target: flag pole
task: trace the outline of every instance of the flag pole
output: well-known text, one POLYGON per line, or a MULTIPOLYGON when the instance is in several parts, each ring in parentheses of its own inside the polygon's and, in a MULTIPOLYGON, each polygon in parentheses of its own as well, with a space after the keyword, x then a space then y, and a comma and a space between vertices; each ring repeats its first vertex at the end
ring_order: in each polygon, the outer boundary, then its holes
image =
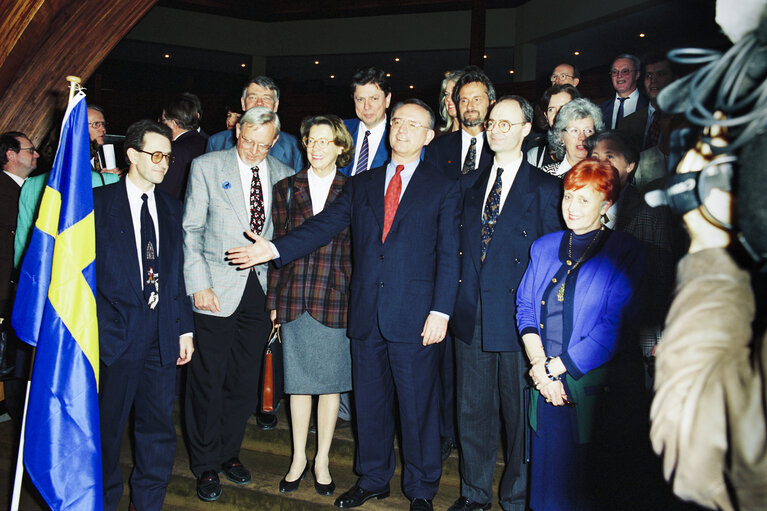
MULTIPOLYGON (((25 432, 26 427, 27 411, 31 381, 35 355, 37 347, 33 347, 31 351, 31 356, 29 374, 27 380, 21 429, 14 481, 10 511, 18 511, 24 471, 24 466, 23 462, 24 456, 25 432)), ((69 105, 77 91, 81 90, 81 78, 71 75, 66 77, 68 83, 69 93, 67 105, 69 105)))

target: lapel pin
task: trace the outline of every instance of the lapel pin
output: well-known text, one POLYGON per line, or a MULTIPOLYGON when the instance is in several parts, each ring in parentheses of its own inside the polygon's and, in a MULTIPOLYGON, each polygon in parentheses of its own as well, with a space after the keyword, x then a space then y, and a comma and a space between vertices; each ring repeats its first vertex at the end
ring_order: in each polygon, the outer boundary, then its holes
POLYGON ((226 181, 222 184, 222 188, 226 190, 230 189, 231 187, 231 186, 230 182, 226 181))

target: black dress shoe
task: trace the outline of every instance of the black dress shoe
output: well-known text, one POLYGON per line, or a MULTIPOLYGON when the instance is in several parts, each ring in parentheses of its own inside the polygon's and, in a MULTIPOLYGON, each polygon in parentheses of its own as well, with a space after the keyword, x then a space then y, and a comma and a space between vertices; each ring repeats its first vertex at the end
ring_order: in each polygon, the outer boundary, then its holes
POLYGON ((339 508, 350 508, 359 506, 371 498, 375 498, 379 500, 389 497, 390 493, 389 487, 378 491, 368 491, 355 484, 352 488, 340 496, 335 500, 334 505, 339 508))
POLYGON ((433 507, 431 499, 420 498, 416 498, 411 501, 410 507, 410 511, 433 511, 433 507))
POLYGON ((289 482, 286 479, 287 476, 282 479, 279 484, 279 489, 281 493, 289 493, 294 492, 299 488, 300 482, 304 479, 309 468, 309 464, 307 460, 306 465, 301 475, 298 479, 289 482))
POLYGON ((215 501, 221 496, 222 490, 218 475, 214 470, 209 470, 203 472, 197 479, 197 496, 202 500, 208 502, 215 501))
POLYGON ((441 440, 440 448, 441 456, 441 460, 444 461, 450 456, 452 449, 456 447, 456 445, 453 439, 444 436, 441 440))
POLYGON ((313 470, 314 481, 315 480, 314 484, 315 490, 319 495, 326 496, 331 496, 334 492, 336 488, 336 484, 332 481, 328 484, 324 484, 317 482, 316 474, 313 470))
POLYGON ((222 464, 222 470, 223 472, 229 480, 237 484, 243 485, 249 483, 251 480, 251 473, 243 465, 238 458, 233 458, 222 464))
POLYGON ((256 412, 257 425, 260 429, 265 430, 270 430, 275 428, 278 422, 278 417, 274 414, 264 413, 260 412, 256 412))
POLYGON ((480 503, 474 502, 465 497, 461 496, 447 511, 472 511, 483 510, 481 511, 489 510, 491 506, 491 503, 480 503))

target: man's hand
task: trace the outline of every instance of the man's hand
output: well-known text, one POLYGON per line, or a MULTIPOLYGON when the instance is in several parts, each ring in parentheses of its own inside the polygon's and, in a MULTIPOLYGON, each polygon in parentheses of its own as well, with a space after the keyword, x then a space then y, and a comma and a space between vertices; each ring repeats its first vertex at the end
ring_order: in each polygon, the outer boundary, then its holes
POLYGON ((221 312, 219 301, 215 293, 209 288, 193 294, 194 307, 201 310, 212 312, 221 312))
POLYGON ((448 320, 435 314, 430 313, 427 317, 424 327, 421 334, 423 339, 422 344, 425 346, 441 342, 445 337, 447 330, 448 320))
POLYGON ((254 240, 253 245, 238 247, 228 250, 226 258, 232 263, 238 266, 239 270, 247 269, 258 264, 264 263, 276 258, 269 242, 265 239, 251 231, 246 231, 247 236, 254 240))
POLYGON ((107 173, 114 174, 121 178, 125 173, 125 171, 120 169, 120 168, 115 167, 115 168, 106 169, 102 169, 101 172, 103 173, 107 173))
POLYGON ((185 365, 191 360, 193 352, 194 352, 193 339, 192 335, 182 335, 179 339, 180 348, 179 355, 176 365, 185 365))

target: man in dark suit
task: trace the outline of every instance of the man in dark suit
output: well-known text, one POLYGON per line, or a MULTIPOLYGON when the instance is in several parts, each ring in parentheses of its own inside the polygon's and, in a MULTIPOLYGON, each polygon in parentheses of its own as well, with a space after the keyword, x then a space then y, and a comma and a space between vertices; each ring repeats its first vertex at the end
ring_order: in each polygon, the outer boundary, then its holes
POLYGON ((490 106, 495 102, 496 94, 491 81, 480 69, 474 66, 469 66, 463 70, 463 74, 454 87, 453 99, 458 108, 461 130, 441 136, 427 147, 424 159, 447 174, 451 178, 457 180, 461 179, 462 184, 469 184, 472 180, 462 180, 462 176, 467 174, 475 178, 479 174, 478 170, 486 167, 492 160, 492 154, 486 142, 484 123, 490 106))
POLYGON ((386 109, 390 106, 391 96, 391 89, 385 74, 382 70, 373 67, 359 69, 352 78, 351 87, 351 94, 354 102, 357 119, 348 119, 344 122, 355 142, 355 155, 351 163, 339 169, 341 173, 347 176, 352 176, 370 169, 380 167, 389 160, 390 149, 388 141, 388 126, 386 114, 386 109))
MULTIPOLYGON (((10 331, 10 318, 13 299, 15 275, 14 266, 14 247, 17 224, 18 205, 21 188, 27 178, 36 167, 39 154, 27 136, 19 132, 5 132, 0 137, 0 212, 0 318, 4 318, 4 323, 10 331)), ((28 361, 28 347, 11 334, 7 356, 14 356, 17 365, 15 377, 6 381, 4 385, 6 405, 16 428, 20 433, 25 398, 28 361), (18 356, 15 355, 18 348, 18 356)))
POLYGON ((527 365, 515 321, 515 292, 529 261, 529 246, 542 235, 561 228, 559 207, 561 181, 530 166, 523 157, 521 147, 532 126, 533 107, 520 96, 501 97, 491 111, 487 124, 488 143, 496 154, 492 164, 487 166, 464 195, 461 225, 461 279, 451 325, 455 339, 457 407, 461 474, 461 496, 449 511, 489 510, 493 497, 493 480, 502 415, 507 463, 499 489, 501 507, 505 510, 524 511, 526 498, 527 468, 524 462, 524 436, 526 415, 523 402, 527 365))
POLYGON ((180 95, 172 100, 163 110, 161 120, 171 130, 172 140, 172 160, 163 181, 157 185, 159 189, 183 201, 185 196, 187 182, 192 160, 205 153, 206 138, 197 131, 199 117, 195 103, 187 95, 180 95))
MULTIPOLYGON (((246 112, 253 107, 265 107, 277 113, 280 102, 280 89, 272 79, 266 76, 255 76, 243 88, 241 100, 242 111, 246 112)), ((296 137, 286 132, 280 132, 280 136, 275 142, 269 153, 273 157, 291 168, 296 172, 304 168, 304 153, 300 147, 296 137)), ((229 149, 235 146, 237 140, 235 130, 226 129, 213 135, 208 138, 205 153, 229 149)))
POLYGON ((135 466, 131 478, 131 500, 137 510, 161 510, 174 461, 176 435, 172 413, 174 403, 176 366, 186 364, 192 358, 193 346, 192 338, 193 324, 191 306, 184 289, 181 216, 181 202, 157 189, 167 171, 171 148, 170 129, 149 120, 141 120, 128 127, 124 144, 130 165, 126 178, 114 184, 94 190, 94 209, 96 240, 97 302, 100 360, 99 396, 104 502, 104 510, 114 510, 119 503, 123 489, 119 458, 123 432, 132 409, 134 410, 135 466), (121 271, 114 271, 117 260, 121 265, 121 271))
POLYGON ((345 227, 351 226, 353 261, 348 332, 351 339, 353 381, 359 437, 355 466, 361 477, 355 485, 334 502, 338 508, 358 507, 370 498, 386 498, 389 494, 389 482, 394 472, 395 392, 398 398, 403 444, 403 490, 411 500, 411 510, 431 510, 441 474, 437 396, 438 346, 445 336, 448 318, 452 311, 458 280, 458 235, 459 197, 458 184, 427 163, 420 161, 421 150, 434 136, 434 114, 421 100, 411 99, 396 106, 392 113, 390 137, 393 157, 388 165, 358 175, 348 181, 341 195, 320 213, 272 245, 259 237, 252 236, 256 244, 229 250, 229 260, 243 268, 278 257, 277 264, 283 264, 302 256, 325 244, 345 227))
POLYGON ((641 63, 637 57, 629 54, 621 54, 614 59, 611 66, 610 75, 615 92, 615 96, 603 102, 599 106, 603 114, 603 120, 608 129, 616 129, 623 118, 648 106, 650 100, 638 88, 638 80, 640 75, 641 63))

